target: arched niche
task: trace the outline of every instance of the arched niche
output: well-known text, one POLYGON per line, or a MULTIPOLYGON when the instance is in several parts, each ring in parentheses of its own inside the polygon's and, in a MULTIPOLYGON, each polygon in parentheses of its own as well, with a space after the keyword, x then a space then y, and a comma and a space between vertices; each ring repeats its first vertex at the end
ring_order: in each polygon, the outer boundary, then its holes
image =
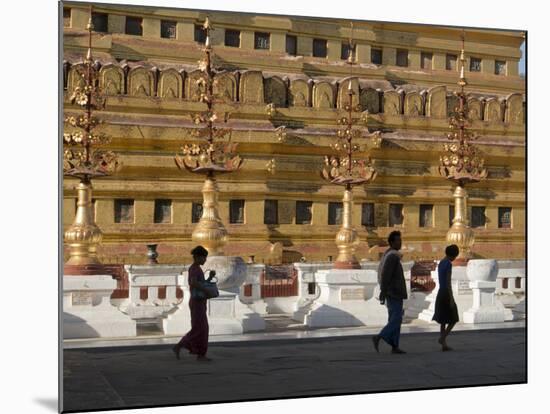
POLYGON ((161 71, 159 76, 158 93, 159 98, 181 99, 183 94, 183 80, 182 73, 173 68, 169 68, 161 71))
POLYGON ((155 82, 155 77, 152 70, 146 68, 141 66, 131 68, 128 74, 128 96, 145 97, 153 97, 155 92, 154 84, 155 82))

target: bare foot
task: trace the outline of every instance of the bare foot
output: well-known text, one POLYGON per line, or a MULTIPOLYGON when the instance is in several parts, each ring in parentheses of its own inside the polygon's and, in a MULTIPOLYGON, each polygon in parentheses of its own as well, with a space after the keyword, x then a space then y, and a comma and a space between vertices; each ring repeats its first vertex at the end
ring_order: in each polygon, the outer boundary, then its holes
POLYGON ((197 361, 205 362, 209 362, 213 360, 209 358, 204 355, 198 355, 197 357, 197 361))
POLYGON ((172 349, 175 354, 177 359, 179 360, 180 358, 180 347, 176 344, 172 349))
POLYGON ((373 340, 374 347, 377 353, 379 352, 379 348, 380 336, 376 335, 377 336, 372 337, 372 342, 373 340))

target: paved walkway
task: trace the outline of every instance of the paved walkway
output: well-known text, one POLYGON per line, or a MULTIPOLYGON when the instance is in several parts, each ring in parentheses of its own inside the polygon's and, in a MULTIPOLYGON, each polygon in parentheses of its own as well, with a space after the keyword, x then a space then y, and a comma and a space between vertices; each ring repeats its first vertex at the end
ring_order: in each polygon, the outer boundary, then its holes
POLYGON ((214 342, 210 344, 209 355, 214 361, 202 364, 182 351, 182 360, 176 360, 168 344, 160 345, 64 349, 64 410, 79 410, 221 402, 291 397, 374 392, 456 386, 519 383, 526 381, 526 335, 524 327, 494 330, 457 331, 447 341, 456 350, 442 353, 436 341, 438 334, 433 332, 403 334, 401 340, 402 348, 409 352, 405 355, 390 355, 388 345, 381 345, 381 354, 374 352, 370 335, 297 339, 255 340, 232 342, 214 342))

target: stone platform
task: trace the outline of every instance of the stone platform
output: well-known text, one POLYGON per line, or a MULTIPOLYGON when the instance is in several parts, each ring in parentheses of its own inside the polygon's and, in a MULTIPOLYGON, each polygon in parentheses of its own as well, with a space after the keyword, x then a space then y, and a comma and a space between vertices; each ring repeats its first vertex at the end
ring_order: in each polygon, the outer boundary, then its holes
MULTIPOLYGON (((526 332, 524 327, 488 330, 477 330, 463 326, 466 330, 453 332, 447 341, 454 351, 443 353, 436 341, 439 334, 419 325, 420 333, 403 333, 400 346, 409 352, 404 355, 390 355, 388 346, 381 344, 381 351, 378 355, 372 347, 371 332, 366 328, 328 329, 306 332, 288 332, 233 335, 234 342, 222 341, 210 343, 208 354, 214 361, 207 363, 200 363, 182 352, 182 360, 176 360, 170 348, 175 338, 162 345, 68 349, 64 349, 63 378, 64 410, 93 410, 133 407, 241 401, 262 399, 361 393, 446 387, 524 383, 526 379, 526 332)), ((517 321, 508 326, 522 326, 517 321)), ((403 329, 412 331, 412 325, 403 329)))

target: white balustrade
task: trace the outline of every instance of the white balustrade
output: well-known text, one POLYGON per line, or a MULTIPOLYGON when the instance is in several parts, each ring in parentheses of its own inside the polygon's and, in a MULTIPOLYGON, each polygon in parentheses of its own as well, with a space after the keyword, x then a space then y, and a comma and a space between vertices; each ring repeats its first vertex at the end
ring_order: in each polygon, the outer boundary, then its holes
POLYGON ((178 286, 178 276, 187 270, 188 266, 182 265, 158 265, 128 265, 124 267, 128 274, 129 286, 129 302, 120 308, 126 313, 136 320, 149 320, 160 319, 177 306, 181 300, 176 297, 176 290, 178 286), (147 298, 142 300, 140 296, 142 288, 147 288, 147 298), (166 294, 164 298, 159 297, 160 288, 166 288, 166 294))
MULTIPOLYGON (((216 335, 239 334, 249 332, 265 330, 265 322, 255 307, 261 307, 261 301, 257 301, 250 304, 241 303, 240 296, 232 292, 219 289, 219 296, 208 300, 207 305, 207 311, 209 326, 209 335, 216 335)), ((162 321, 163 330, 166 335, 181 335, 187 332, 191 327, 189 303, 190 292, 188 284, 188 275, 185 273, 176 278, 184 293, 184 300, 175 306, 166 316, 162 321)), ((251 271, 250 280, 254 280, 255 276, 259 269, 257 266, 248 266, 251 271)), ((232 278, 230 268, 220 269, 225 272, 228 278, 232 278)), ((242 295, 242 285, 237 287, 242 295)), ((241 272, 240 268, 237 272, 241 272)))

